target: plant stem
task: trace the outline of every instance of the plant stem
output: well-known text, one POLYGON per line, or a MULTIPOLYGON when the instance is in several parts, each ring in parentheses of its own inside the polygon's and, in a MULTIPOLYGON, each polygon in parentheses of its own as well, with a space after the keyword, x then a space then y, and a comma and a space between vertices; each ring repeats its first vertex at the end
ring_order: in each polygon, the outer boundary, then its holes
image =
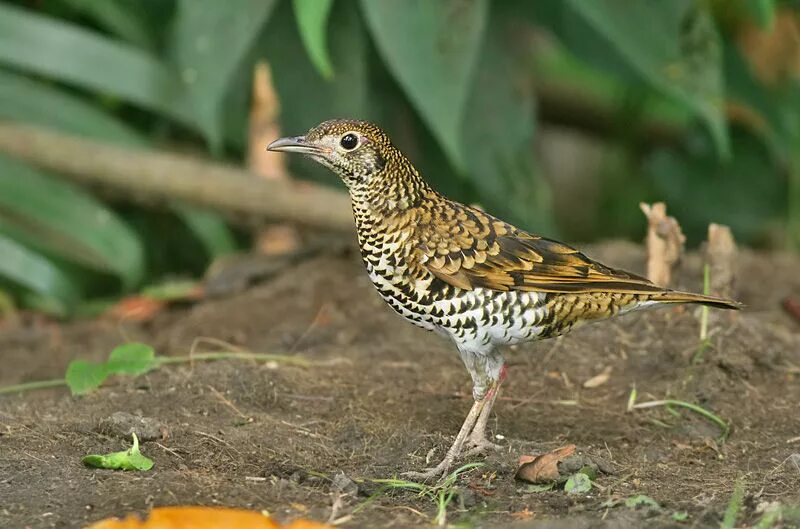
POLYGON ((241 352, 219 351, 221 352, 208 352, 177 356, 157 356, 156 360, 158 364, 188 363, 195 361, 205 361, 233 359, 264 361, 272 361, 295 366, 307 367, 311 365, 309 361, 299 357, 283 355, 241 352))
POLYGON ((721 440, 725 440, 729 434, 730 426, 722 419, 713 413, 697 405, 682 401, 669 399, 653 401, 635 404, 632 408, 639 409, 661 406, 678 406, 686 408, 708 419, 718 425, 722 430, 721 440))
POLYGON ((1 387, 0 388, 0 394, 6 394, 41 389, 56 387, 66 385, 66 379, 56 379, 58 380, 36 381, 1 387))

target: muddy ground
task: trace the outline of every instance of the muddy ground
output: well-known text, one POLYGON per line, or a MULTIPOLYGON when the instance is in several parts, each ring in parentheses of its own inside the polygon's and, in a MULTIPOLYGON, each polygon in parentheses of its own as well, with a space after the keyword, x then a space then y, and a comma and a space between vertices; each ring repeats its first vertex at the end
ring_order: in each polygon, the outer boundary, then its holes
MULTIPOLYGON (((0 527, 79 527, 93 520, 161 505, 210 504, 265 510, 284 520, 301 516, 322 520, 336 519, 343 527, 402 527, 430 524, 436 511, 432 502, 411 492, 393 492, 365 502, 379 487, 366 481, 355 495, 342 493, 331 480, 339 471, 353 479, 384 478, 424 466, 427 454, 441 458, 471 403, 469 379, 450 343, 401 321, 376 296, 355 254, 338 252, 309 259, 238 295, 170 309, 148 324, 100 320, 63 324, 33 321, 0 329, 0 385, 60 377, 71 358, 103 359, 113 347, 127 340, 147 341, 162 355, 186 354, 196 337, 210 337, 254 351, 295 355, 313 362, 310 367, 228 360, 167 366, 136 379, 114 378, 95 393, 78 399, 59 389, 0 396, 0 527), (156 462, 150 472, 92 471, 81 464, 82 455, 125 449, 129 440, 99 431, 101 422, 115 412, 139 414, 162 422, 164 437, 142 443, 142 450, 156 462)), ((525 345, 508 354, 510 373, 489 428, 504 448, 457 482, 462 495, 448 509, 448 521, 476 527, 718 527, 737 480, 743 479, 746 492, 737 527, 755 522, 769 505, 800 506, 800 414, 800 324, 780 308, 783 297, 800 294, 800 260, 788 256, 743 254, 738 296, 748 307, 741 315, 720 314, 711 321, 714 347, 693 363, 700 327, 695 309, 675 308, 630 315, 615 321, 584 327, 560 339, 525 345), (573 443, 586 455, 611 462, 613 474, 601 474, 589 494, 569 495, 562 490, 531 492, 513 478, 517 458, 573 443), (681 410, 679 417, 662 408, 625 412, 631 387, 637 387, 639 402, 670 397, 701 405, 729 421, 733 429, 726 443, 718 442, 719 428, 695 414, 681 410), (653 498, 663 508, 608 507, 608 500, 622 500, 640 494, 653 498), (610 368, 608 382, 586 389, 582 383, 610 368), (672 514, 684 511, 689 519, 675 522, 672 514)), ((640 247, 614 242, 590 249, 591 256, 641 273, 644 259, 640 247)), ((695 257, 685 261, 679 287, 700 289, 700 261, 695 257)))

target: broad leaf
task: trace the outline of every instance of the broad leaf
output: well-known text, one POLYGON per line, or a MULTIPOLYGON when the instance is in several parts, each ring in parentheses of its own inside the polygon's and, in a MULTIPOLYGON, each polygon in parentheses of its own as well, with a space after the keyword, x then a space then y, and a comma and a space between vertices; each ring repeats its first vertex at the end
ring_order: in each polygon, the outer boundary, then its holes
MULTIPOLYGON (((16 74, 0 70, 0 117, 56 128, 70 133, 124 145, 144 145, 148 143, 147 139, 121 121, 79 97, 16 74)), ((234 239, 224 220, 215 213, 188 205, 174 204, 173 209, 206 249, 211 258, 232 252, 236 247, 234 239)))
POLYGON ((460 141, 461 126, 488 15, 488 2, 484 0, 444 0, 440 1, 410 0, 400 2, 392 0, 362 0, 361 6, 373 39, 388 68, 396 78, 431 130, 455 167, 463 171, 467 165, 460 141))
POLYGON ((532 148, 536 116, 535 101, 532 86, 531 70, 523 66, 527 57, 523 50, 516 50, 514 44, 519 35, 509 35, 506 17, 494 14, 488 29, 476 72, 472 90, 467 102, 461 135, 462 147, 467 163, 466 175, 478 191, 488 209, 520 223, 525 227, 552 234, 549 187, 537 169, 532 148))
POLYGON ((101 386, 109 374, 106 363, 95 363, 82 360, 74 360, 69 363, 65 376, 65 380, 73 395, 81 395, 89 393, 101 386))
MULTIPOLYGON (((293 18, 291 3, 279 4, 265 29, 256 51, 267 57, 274 73, 273 82, 281 103, 281 127, 286 134, 299 134, 322 121, 335 116, 370 119, 375 109, 369 104, 368 79, 368 39, 355 2, 340 2, 331 13, 330 27, 337 29, 329 34, 329 47, 336 75, 331 81, 325 82, 309 61, 293 18)), ((316 164, 290 157, 290 163, 297 163, 297 168, 307 174, 319 175, 319 179, 331 183, 335 181, 328 170, 316 164)))
POLYGON ((322 76, 327 79, 333 78, 333 69, 326 42, 328 16, 334 0, 293 0, 293 7, 299 30, 304 45, 312 62, 322 76))
POLYGON ((230 229, 220 215, 214 212, 183 204, 173 203, 171 208, 181 219, 203 246, 211 259, 228 254, 236 250, 237 244, 230 229))
POLYGON ((172 68, 142 50, 68 23, 4 4, 0 4, 0 62, 11 65, 21 70, 41 75, 114 96, 150 110, 154 110, 190 126, 194 126, 195 119, 179 78, 172 68))
POLYGON ((137 376, 145 373, 155 368, 157 365, 155 358, 155 352, 152 347, 146 344, 135 342, 130 342, 117 347, 110 353, 107 367, 109 374, 125 374, 137 376))
POLYGON ((234 5, 216 0, 179 0, 171 43, 171 53, 180 71, 180 77, 201 128, 213 151, 219 152, 222 145, 222 105, 232 76, 249 51, 275 4, 275 0, 241 0, 234 5))
POLYGON ((32 123, 38 125, 58 129, 70 133, 116 143, 131 145, 143 145, 147 142, 144 137, 121 121, 81 98, 48 85, 5 70, 0 70, 0 118, 32 123))
POLYGON ((125 287, 129 288, 139 283, 144 271, 144 257, 139 237, 117 218, 115 214, 82 190, 70 184, 51 177, 42 172, 0 155, 0 230, 17 238, 23 237, 27 242, 69 258, 75 262, 119 276, 125 287))
POLYGON ((147 26, 147 21, 141 17, 136 5, 129 2, 122 2, 118 0, 59 0, 63 3, 93 19, 100 25, 112 33, 144 49, 151 49, 155 47, 154 35, 147 26))
POLYGON ((58 301, 58 313, 66 313, 73 304, 78 300, 79 294, 68 277, 55 265, 45 257, 27 248, 16 241, 0 233, 0 276, 36 293, 44 298, 58 301))
POLYGON ((634 2, 623 0, 566 0, 569 9, 565 16, 578 16, 603 38, 609 42, 628 66, 655 88, 682 101, 704 120, 714 140, 719 153, 726 157, 730 151, 727 123, 724 108, 724 85, 722 73, 722 58, 720 38, 710 14, 702 7, 689 0, 641 0, 634 2), (642 23, 648 20, 658 20, 657 24, 642 23))
POLYGON ((748 14, 752 17, 761 28, 769 30, 773 27, 775 16, 775 0, 744 0, 744 8, 748 14))

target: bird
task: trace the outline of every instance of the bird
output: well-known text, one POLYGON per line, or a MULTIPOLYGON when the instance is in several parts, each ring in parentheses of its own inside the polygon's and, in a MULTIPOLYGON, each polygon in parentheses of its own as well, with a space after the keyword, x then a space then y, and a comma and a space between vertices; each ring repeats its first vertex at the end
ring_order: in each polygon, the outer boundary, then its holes
POLYGON ((334 119, 320 123, 302 136, 279 138, 268 145, 268 150, 305 155, 338 175, 349 191, 360 253, 370 279, 385 302, 402 317, 420 327, 451 339, 472 379, 473 403, 453 442, 438 465, 428 469, 404 473, 410 477, 425 480, 444 477, 458 458, 476 455, 498 447, 486 438, 487 423, 506 373, 503 346, 559 336, 584 323, 602 320, 645 308, 690 303, 725 309, 741 309, 737 301, 661 288, 644 277, 603 265, 564 243, 527 232, 484 211, 446 198, 432 187, 384 131, 371 122, 348 119, 334 119))

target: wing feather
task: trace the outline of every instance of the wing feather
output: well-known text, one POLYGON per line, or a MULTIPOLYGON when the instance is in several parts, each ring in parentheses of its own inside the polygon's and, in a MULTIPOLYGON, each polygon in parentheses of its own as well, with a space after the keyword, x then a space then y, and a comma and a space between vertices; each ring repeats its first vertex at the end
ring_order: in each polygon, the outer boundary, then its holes
POLYGON ((611 268, 592 260, 577 250, 565 244, 527 233, 476 209, 451 202, 428 223, 417 227, 418 258, 423 267, 442 281, 463 289, 483 288, 502 291, 513 290, 570 293, 600 291, 635 293, 650 293, 664 290, 644 278, 621 270, 611 268))

